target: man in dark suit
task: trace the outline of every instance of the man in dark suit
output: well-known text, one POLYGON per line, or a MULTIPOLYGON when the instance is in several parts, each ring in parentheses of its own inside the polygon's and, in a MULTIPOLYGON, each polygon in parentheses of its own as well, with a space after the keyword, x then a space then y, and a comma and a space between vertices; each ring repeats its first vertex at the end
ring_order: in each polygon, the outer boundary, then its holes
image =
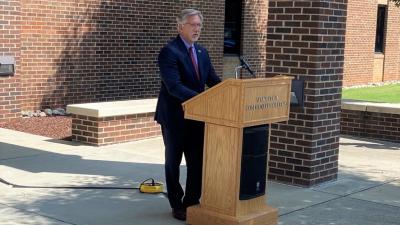
POLYGON ((186 208, 192 205, 199 204, 201 192, 202 171, 204 126, 202 122, 184 119, 184 112, 181 104, 185 101, 204 91, 206 85, 210 87, 215 85, 221 81, 215 72, 206 49, 195 43, 199 37, 202 26, 203 18, 201 12, 193 9, 184 9, 177 17, 177 26, 179 35, 169 43, 165 47, 161 49, 158 59, 159 69, 160 67, 161 85, 155 115, 155 119, 161 126, 165 149, 165 169, 168 198, 172 209, 172 213, 175 218, 181 220, 186 220, 186 208), (180 171, 180 164, 184 153, 187 169, 186 188, 184 192, 179 181, 180 171))

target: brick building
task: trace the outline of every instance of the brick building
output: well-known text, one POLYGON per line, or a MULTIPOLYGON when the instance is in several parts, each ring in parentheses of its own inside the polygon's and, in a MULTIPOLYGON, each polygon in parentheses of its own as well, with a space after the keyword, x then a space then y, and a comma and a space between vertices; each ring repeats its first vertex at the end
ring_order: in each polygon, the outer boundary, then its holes
MULTIPOLYGON (((31 110, 61 106, 74 103, 155 97, 159 86, 158 69, 156 65, 156 56, 160 47, 175 35, 174 15, 183 7, 195 7, 201 9, 206 16, 205 27, 201 41, 210 51, 217 72, 225 77, 232 76, 233 67, 237 64, 237 54, 246 55, 259 75, 263 76, 267 64, 272 62, 266 60, 265 41, 268 4, 267 0, 230 1, 230 5, 226 6, 225 1, 183 1, 172 3, 167 1, 139 2, 131 3, 125 0, 87 0, 78 4, 71 0, 63 1, 48 0, 44 1, 12 0, 0 2, 0 56, 12 56, 16 63, 14 76, 0 76, 0 121, 19 116, 20 110, 31 110), (227 6, 227 12, 240 10, 242 25, 235 30, 241 34, 237 38, 242 44, 237 52, 224 52, 223 44, 227 31, 235 31, 226 18, 224 27, 224 14, 220 12, 227 6)), ((349 0, 345 48, 344 81, 345 86, 400 79, 400 41, 398 37, 400 30, 400 10, 386 0, 349 0)), ((226 14, 227 19, 237 15, 226 14)), ((288 72, 281 68, 282 73, 288 72)))
POLYGON ((79 103, 149 98, 156 97, 160 83, 156 61, 159 49, 176 35, 175 16, 182 8, 191 7, 200 9, 205 16, 204 27, 200 41, 208 49, 217 73, 229 78, 238 60, 238 54, 245 55, 259 78, 276 74, 288 74, 305 81, 305 108, 293 109, 288 122, 272 125, 269 178, 297 185, 310 186, 337 178, 341 91, 341 86, 375 81, 375 71, 383 71, 380 80, 399 80, 399 20, 400 11, 387 1, 375 0, 313 0, 309 1, 299 0, 192 0, 171 1, 87 0, 82 1, 66 0, 0 0, 0 57, 12 57, 16 63, 14 75, 0 75, 0 123, 19 116, 22 110, 33 110, 79 103), (374 53, 378 15, 388 15, 380 29, 380 45, 382 53, 374 53), (388 5, 383 13, 382 5, 388 5))
POLYGON ((400 40, 399 36, 400 32, 400 9, 388 0, 349 0, 348 7, 348 12, 345 49, 344 82, 344 86, 347 86, 377 82, 396 80, 400 80, 400 40))
MULTIPOLYGON (((224 12, 225 0, 211 1, 137 1, 133 2, 126 0, 87 0, 78 2, 71 0, 60 1, 54 0, 35 1, 31 0, 0 0, 0 57, 11 56, 16 62, 14 75, 0 75, 0 123, 19 116, 22 110, 34 110, 62 106, 73 103, 93 102, 156 97, 160 83, 157 64, 157 56, 160 48, 176 35, 175 14, 185 7, 199 8, 205 16, 205 26, 200 43, 207 47, 212 58, 217 74, 223 73, 224 12)), ((266 51, 265 53, 267 10, 267 1, 249 0, 241 4, 244 37, 247 41, 241 48, 260 74, 265 74, 266 51)))
MULTIPOLYGON (((0 12, 1 24, 0 44, 0 55, 10 55, 16 57, 16 71, 14 76, 6 76, 0 77, 0 112, 0 122, 18 116, 21 110, 33 110, 61 106, 73 103, 106 101, 126 99, 136 99, 152 97, 156 96, 159 83, 156 62, 156 56, 160 48, 175 35, 174 15, 184 6, 189 6, 189 1, 182 1, 178 4, 167 1, 152 1, 151 4, 145 1, 133 3, 123 0, 89 0, 77 2, 70 0, 63 1, 49 0, 42 1, 20 0, 0 1, 0 12)), ((219 15, 217 9, 223 7, 223 1, 216 1, 204 3, 199 2, 195 5, 203 10, 208 17, 206 23, 214 20, 218 22, 208 24, 208 32, 204 33, 202 40, 209 48, 215 62, 217 71, 221 71, 221 56, 222 42, 221 34, 223 29, 223 17, 219 15)))

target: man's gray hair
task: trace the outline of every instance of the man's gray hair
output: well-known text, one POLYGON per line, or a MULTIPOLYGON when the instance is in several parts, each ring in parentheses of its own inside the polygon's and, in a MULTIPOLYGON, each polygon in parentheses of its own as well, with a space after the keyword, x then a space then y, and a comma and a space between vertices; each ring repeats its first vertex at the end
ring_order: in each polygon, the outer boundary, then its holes
POLYGON ((187 17, 194 16, 194 15, 198 15, 200 18, 201 22, 203 22, 203 16, 201 12, 197 10, 193 9, 185 9, 181 11, 176 18, 178 24, 184 24, 186 21, 187 17))

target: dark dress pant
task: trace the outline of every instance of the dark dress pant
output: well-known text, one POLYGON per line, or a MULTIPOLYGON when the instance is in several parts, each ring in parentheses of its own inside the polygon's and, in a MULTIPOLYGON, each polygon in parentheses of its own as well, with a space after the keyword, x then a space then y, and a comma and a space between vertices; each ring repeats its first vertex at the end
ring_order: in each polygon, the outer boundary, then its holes
POLYGON ((165 148, 165 172, 168 197, 171 207, 176 209, 190 207, 188 206, 199 204, 199 200, 201 195, 203 151, 204 135, 204 124, 205 123, 191 120, 185 120, 184 128, 179 130, 172 130, 162 125, 161 127, 165 148), (185 157, 187 169, 186 187, 184 192, 179 180, 180 174, 180 166, 183 154, 185 157))

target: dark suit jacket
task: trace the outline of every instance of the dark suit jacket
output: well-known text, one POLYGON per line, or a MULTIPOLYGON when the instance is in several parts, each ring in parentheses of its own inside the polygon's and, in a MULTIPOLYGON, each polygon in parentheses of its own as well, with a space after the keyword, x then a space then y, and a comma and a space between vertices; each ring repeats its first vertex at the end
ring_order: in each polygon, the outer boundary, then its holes
POLYGON ((207 50, 198 44, 195 44, 198 62, 198 67, 200 75, 200 80, 197 79, 195 70, 192 63, 189 53, 182 39, 178 36, 161 49, 158 59, 159 69, 160 67, 161 85, 155 115, 155 120, 160 124, 164 126, 168 129, 181 129, 184 123, 184 115, 181 103, 204 91, 206 83, 209 87, 213 86, 221 81, 215 72, 210 60, 207 50))

